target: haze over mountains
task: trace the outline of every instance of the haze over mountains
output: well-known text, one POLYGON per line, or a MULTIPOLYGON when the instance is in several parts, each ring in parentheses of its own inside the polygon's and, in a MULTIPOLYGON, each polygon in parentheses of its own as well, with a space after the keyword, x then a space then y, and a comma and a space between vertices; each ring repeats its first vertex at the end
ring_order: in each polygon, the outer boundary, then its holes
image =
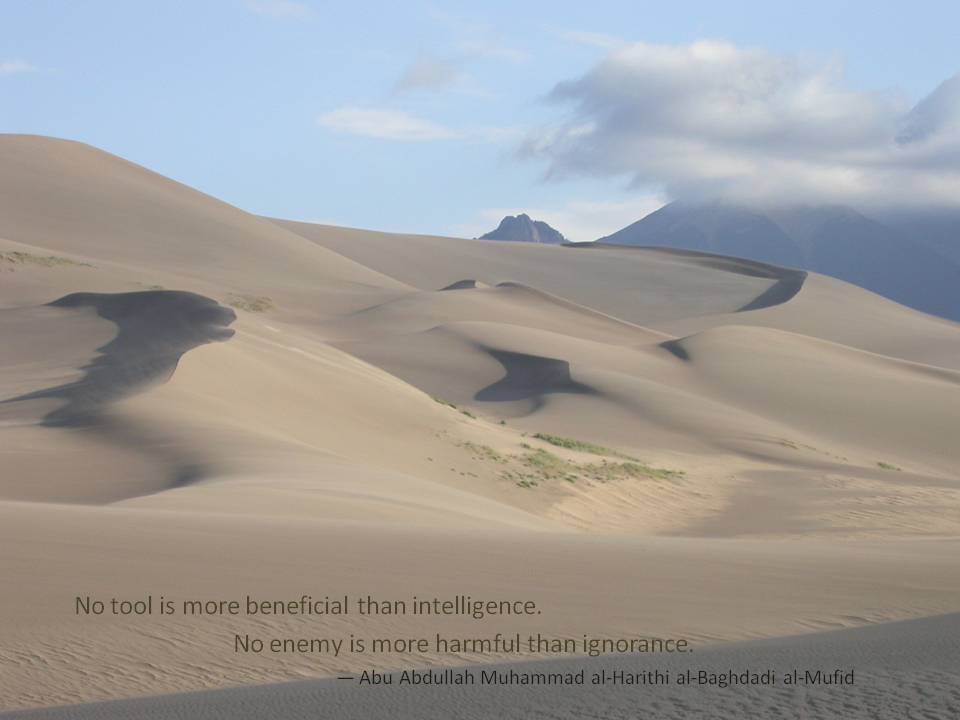
POLYGON ((633 246, 665 247, 703 251, 814 271, 842 279, 924 312, 960 321, 960 224, 938 216, 928 218, 921 214, 881 223, 849 207, 834 205, 761 208, 719 201, 699 203, 677 201, 666 206, 597 242, 633 246))
MULTIPOLYGON (((561 637, 686 637, 700 647, 879 623, 869 642, 901 648, 881 624, 960 611, 960 442, 960 327, 831 277, 761 262, 666 248, 497 242, 367 231, 256 216, 89 145, 37 136, 1 135, 0 140, 0 544, 0 711, 338 675, 345 672, 531 659, 487 653, 236 654, 234 633, 291 638, 318 631, 298 618, 77 617, 71 610, 77 593, 132 598, 151 592, 181 599, 322 596, 529 598, 543 604, 543 615, 480 625, 472 618, 342 617, 322 628, 339 636, 422 637, 524 632, 561 637)), ((936 682, 906 683, 929 703, 955 704, 955 645, 936 651, 936 682)), ((785 253, 808 226, 748 217, 762 235, 777 225, 785 253)), ((841 633, 832 641, 846 649, 816 662, 840 662, 863 641, 841 633)), ((492 690, 483 696, 507 717, 517 708, 492 690)), ((456 716, 459 696, 450 694, 435 705, 456 716)), ((926 658, 897 658, 912 667, 926 658)))

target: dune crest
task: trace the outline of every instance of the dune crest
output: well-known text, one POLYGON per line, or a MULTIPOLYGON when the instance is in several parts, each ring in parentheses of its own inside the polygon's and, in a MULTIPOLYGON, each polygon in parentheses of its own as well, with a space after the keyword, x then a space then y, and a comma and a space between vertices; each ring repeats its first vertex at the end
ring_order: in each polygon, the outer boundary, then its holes
POLYGON ((472 279, 466 279, 464 280, 460 280, 450 284, 440 289, 442 291, 482 288, 490 286, 472 279))

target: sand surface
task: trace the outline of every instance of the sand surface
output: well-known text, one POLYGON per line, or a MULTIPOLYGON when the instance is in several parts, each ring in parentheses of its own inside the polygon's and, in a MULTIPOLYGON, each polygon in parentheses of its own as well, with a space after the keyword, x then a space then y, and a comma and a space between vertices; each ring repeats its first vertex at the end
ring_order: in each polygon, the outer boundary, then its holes
MULTIPOLYGON (((316 632, 314 625, 288 620, 76 617, 77 594, 177 597, 370 593, 386 596, 471 594, 534 598, 544 607, 542 617, 484 625, 489 632, 531 630, 571 637, 645 632, 684 635, 705 652, 713 644, 926 617, 960 611, 960 325, 918 313, 839 281, 743 260, 643 248, 559 247, 379 233, 259 218, 86 145, 30 136, 0 136, 0 575, 0 711, 325 677, 345 671, 516 660, 492 655, 237 657, 233 632, 316 632), (536 433, 576 440, 562 448, 536 433)), ((325 633, 400 635, 433 632, 437 623, 411 617, 329 619, 325 633)), ((877 683, 849 697, 857 713, 876 701, 877 683)), ((364 708, 359 689, 316 690, 364 708)), ((444 632, 475 632, 473 620, 445 619, 444 632)), ((835 652, 854 652, 858 635, 839 634, 835 652)), ((956 700, 956 657, 943 692, 956 700)), ((800 641, 789 640, 769 651, 784 659, 800 641)), ((289 718, 304 711, 294 688, 289 718)))
POLYGON ((868 627, 718 646, 687 656, 660 657, 619 655, 599 658, 487 667, 500 678, 513 671, 519 675, 583 673, 584 685, 486 685, 479 669, 471 667, 475 685, 401 685, 402 672, 392 673, 393 685, 360 685, 358 680, 313 681, 94 704, 58 709, 12 713, 3 717, 33 720, 69 718, 79 720, 173 720, 177 718, 245 718, 282 717, 297 720, 321 716, 363 720, 402 718, 548 718, 561 720, 603 717, 613 719, 642 717, 659 719, 812 717, 851 720, 898 720, 911 717, 946 720, 960 713, 960 649, 953 639, 960 630, 960 616, 952 615, 868 627), (807 672, 831 676, 839 670, 841 680, 852 679, 853 685, 806 684, 807 672), (751 675, 772 678, 772 684, 742 685, 751 675), (626 676, 640 677, 653 685, 620 685, 626 676), (678 686, 678 678, 688 671, 697 683, 678 686), (795 673, 806 682, 788 686, 784 680, 795 673), (603 682, 589 684, 599 674, 603 682), (655 669, 661 674, 649 679, 655 669))

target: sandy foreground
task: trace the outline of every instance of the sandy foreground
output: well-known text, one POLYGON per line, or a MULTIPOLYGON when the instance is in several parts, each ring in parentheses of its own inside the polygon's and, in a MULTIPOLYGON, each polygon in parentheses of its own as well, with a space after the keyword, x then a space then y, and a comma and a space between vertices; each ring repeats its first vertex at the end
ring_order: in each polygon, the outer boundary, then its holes
MULTIPOLYGON (((960 688, 956 645, 943 645, 960 612, 960 325, 921 314, 836 280, 741 260, 652 249, 536 246, 369 232, 259 218, 88 146, 44 138, 0 135, 0 710, 7 711, 244 686, 255 688, 65 710, 49 717, 239 717, 236 704, 281 703, 286 717, 307 717, 316 697, 339 708, 336 717, 387 717, 387 706, 417 717, 485 717, 523 707, 523 717, 629 717, 637 693, 509 690, 431 698, 391 688, 388 700, 344 680, 261 686, 377 670, 506 663, 616 665, 621 659, 469 652, 237 653, 234 636, 337 638, 523 635, 686 638, 707 663, 819 663, 862 666, 864 681, 853 689, 702 694, 658 689, 652 717, 687 717, 714 697, 725 717, 767 717, 777 709, 829 705, 837 717, 902 717, 897 708, 930 704, 926 717, 949 717, 960 688), (303 596, 400 598, 457 596, 533 600, 541 614, 517 618, 374 616, 279 617, 77 616, 76 598, 283 599, 303 596), (913 649, 882 666, 891 643, 913 649)), ((682 662, 653 656, 628 662, 682 662)))
POLYGON ((238 718, 284 717, 294 720, 322 717, 354 719, 425 718, 623 718, 652 717, 673 719, 731 717, 742 718, 803 717, 890 720, 912 717, 949 718, 958 714, 957 682, 960 677, 960 654, 953 639, 960 628, 960 615, 952 615, 859 628, 716 646, 680 660, 676 657, 655 664, 621 656, 509 665, 477 666, 390 675, 391 684, 363 685, 358 678, 299 682, 12 713, 3 717, 27 720, 103 720, 201 718, 238 718), (833 684, 791 686, 787 681, 793 678, 831 678, 833 684), (679 685, 680 677, 691 678, 688 685, 679 685), (429 674, 435 684, 425 684, 424 676, 429 674))

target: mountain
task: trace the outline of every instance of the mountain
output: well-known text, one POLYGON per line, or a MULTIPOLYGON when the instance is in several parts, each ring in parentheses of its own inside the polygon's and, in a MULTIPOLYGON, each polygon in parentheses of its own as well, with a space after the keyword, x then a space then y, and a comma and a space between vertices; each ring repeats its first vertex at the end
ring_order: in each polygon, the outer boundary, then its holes
POLYGON ((674 202, 648 215, 639 221, 609 236, 601 238, 600 242, 625 245, 654 246, 687 249, 746 258, 791 267, 801 267, 803 260, 802 253, 793 238, 786 234, 773 220, 762 213, 745 207, 718 202, 699 204, 674 202))
POLYGON ((960 264, 960 212, 951 212, 917 213, 901 213, 888 218, 882 218, 886 223, 947 258, 955 263, 960 264))
POLYGON ((520 214, 516 216, 505 216, 496 229, 481 236, 480 239, 497 240, 551 244, 561 244, 567 241, 564 236, 545 222, 531 219, 527 214, 520 214))
POLYGON ((615 233, 600 239, 603 243, 688 249, 733 256, 823 273, 852 283, 924 312, 960 321, 960 251, 947 252, 942 232, 931 240, 932 233, 921 232, 919 222, 893 224, 872 219, 849 207, 833 205, 757 208, 718 201, 701 203, 674 202, 615 233))

